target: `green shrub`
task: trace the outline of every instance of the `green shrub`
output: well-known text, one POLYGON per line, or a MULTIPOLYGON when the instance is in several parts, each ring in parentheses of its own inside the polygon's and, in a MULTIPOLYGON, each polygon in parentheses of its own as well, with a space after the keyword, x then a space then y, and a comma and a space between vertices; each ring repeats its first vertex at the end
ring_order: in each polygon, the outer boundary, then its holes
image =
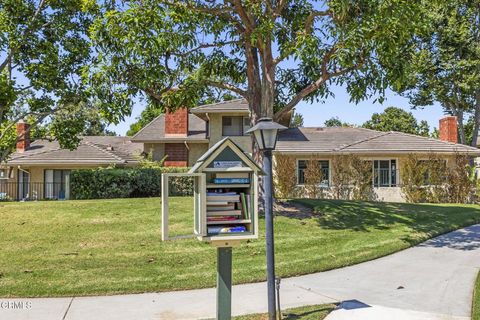
MULTIPOLYGON (((163 167, 161 168, 108 168, 86 169, 73 170, 71 173, 71 197, 74 199, 97 199, 120 198, 149 197, 156 197, 161 195, 161 173, 187 172, 188 168, 163 167)), ((170 195, 182 196, 191 195, 193 187, 193 182, 191 178, 183 177, 171 179, 170 190, 170 195)))

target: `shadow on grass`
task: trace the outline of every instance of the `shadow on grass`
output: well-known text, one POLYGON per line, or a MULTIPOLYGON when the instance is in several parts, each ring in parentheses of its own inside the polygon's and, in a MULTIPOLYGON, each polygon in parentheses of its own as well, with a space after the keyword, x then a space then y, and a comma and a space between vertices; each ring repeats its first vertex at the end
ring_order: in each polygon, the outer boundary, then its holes
POLYGON ((303 312, 297 312, 291 313, 287 312, 283 314, 282 315, 282 319, 285 320, 309 319, 317 319, 316 315, 322 315, 322 316, 327 312, 331 311, 331 308, 327 307, 322 307, 320 306, 316 308, 315 309, 303 312))
MULTIPOLYGON (((386 230, 397 228, 402 225, 416 231, 410 236, 406 236, 401 239, 413 245, 418 244, 430 236, 440 234, 480 222, 480 206, 409 204, 405 203, 391 203, 333 200, 300 199, 293 201, 313 209, 315 213, 313 217, 321 228, 335 230, 349 230, 361 232, 370 232, 374 230, 386 230)), ((472 250, 480 247, 480 227, 472 227, 465 232, 459 232, 428 241, 424 246, 447 247, 462 250, 472 250)))

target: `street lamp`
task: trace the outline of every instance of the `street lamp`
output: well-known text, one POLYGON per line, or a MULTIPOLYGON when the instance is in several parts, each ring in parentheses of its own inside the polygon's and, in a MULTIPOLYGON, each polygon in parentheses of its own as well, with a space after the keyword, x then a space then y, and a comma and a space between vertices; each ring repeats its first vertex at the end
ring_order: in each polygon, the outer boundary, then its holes
POLYGON ((266 227, 266 246, 267 268, 268 307, 269 319, 276 320, 275 297, 275 272, 274 249, 273 203, 272 154, 272 152, 275 148, 279 130, 283 130, 287 128, 277 123, 273 122, 271 118, 260 118, 255 126, 245 132, 248 133, 253 133, 258 146, 263 153, 263 168, 266 174, 264 177, 265 221, 266 227))

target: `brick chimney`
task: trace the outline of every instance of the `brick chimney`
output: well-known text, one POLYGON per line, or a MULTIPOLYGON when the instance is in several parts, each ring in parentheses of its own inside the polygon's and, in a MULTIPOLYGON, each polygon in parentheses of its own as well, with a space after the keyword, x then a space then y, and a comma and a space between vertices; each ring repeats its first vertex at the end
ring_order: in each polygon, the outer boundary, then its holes
POLYGON ((186 137, 188 134, 188 119, 189 117, 187 108, 179 108, 175 112, 171 112, 167 109, 165 116, 165 136, 176 137, 174 136, 182 137, 186 137))
POLYGON ((445 116, 439 120, 439 136, 440 140, 454 143, 458 143, 458 138, 457 117, 455 116, 445 116))
POLYGON ((16 132, 18 139, 17 143, 16 144, 16 150, 18 153, 22 153, 26 151, 30 146, 30 130, 29 132, 30 125, 22 120, 20 120, 16 125, 16 132))

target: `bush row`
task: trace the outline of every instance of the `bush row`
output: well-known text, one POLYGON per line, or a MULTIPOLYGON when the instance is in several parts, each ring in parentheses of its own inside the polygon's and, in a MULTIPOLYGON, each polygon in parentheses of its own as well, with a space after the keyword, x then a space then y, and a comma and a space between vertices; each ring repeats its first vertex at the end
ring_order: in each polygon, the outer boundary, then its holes
MULTIPOLYGON (((188 168, 161 167, 162 168, 107 168, 85 169, 73 170, 71 173, 71 195, 72 199, 98 199, 121 198, 150 197, 156 197, 161 195, 161 173, 179 173, 188 171, 188 168)), ((169 186, 170 190, 170 195, 175 195, 180 196, 191 195, 193 187, 193 183, 192 179, 186 178, 172 178, 169 186)))

